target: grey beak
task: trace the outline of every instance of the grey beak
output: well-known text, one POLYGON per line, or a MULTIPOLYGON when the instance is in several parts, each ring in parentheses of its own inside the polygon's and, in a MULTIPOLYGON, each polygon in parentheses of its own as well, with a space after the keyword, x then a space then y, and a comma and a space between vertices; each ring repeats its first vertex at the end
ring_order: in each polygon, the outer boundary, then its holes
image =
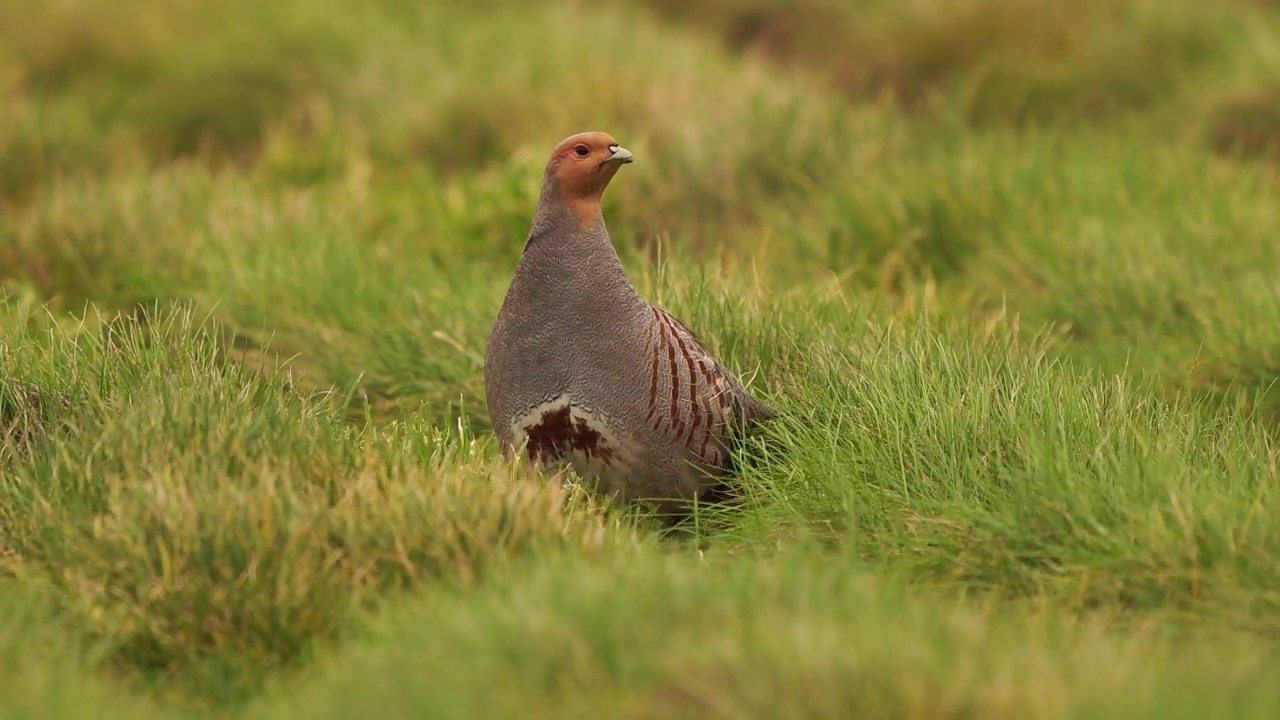
POLYGON ((616 145, 612 147, 612 153, 610 157, 605 160, 605 162, 629 163, 634 162, 633 155, 630 151, 623 147, 616 145))

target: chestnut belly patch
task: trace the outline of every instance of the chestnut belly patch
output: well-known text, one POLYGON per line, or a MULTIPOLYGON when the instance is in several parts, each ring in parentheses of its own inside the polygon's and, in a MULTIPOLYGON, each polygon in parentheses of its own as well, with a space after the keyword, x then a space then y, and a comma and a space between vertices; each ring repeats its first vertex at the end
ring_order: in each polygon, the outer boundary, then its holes
POLYGON ((582 470, 602 470, 618 464, 624 451, 623 444, 607 424, 590 412, 572 403, 568 397, 562 396, 533 408, 514 423, 517 446, 522 448, 530 461, 542 464, 570 463, 582 470))

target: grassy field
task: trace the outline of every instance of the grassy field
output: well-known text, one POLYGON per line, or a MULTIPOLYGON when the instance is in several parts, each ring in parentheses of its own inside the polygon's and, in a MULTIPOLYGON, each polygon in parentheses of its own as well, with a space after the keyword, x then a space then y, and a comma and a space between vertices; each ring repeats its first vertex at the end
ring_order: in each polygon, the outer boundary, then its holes
POLYGON ((1280 5, 1270 0, 1055 0, 514 2, 61 0, 0 5, 0 584, 0 718, 215 718, 464 717, 1272 718, 1280 709, 1280 306, 1280 5), (636 154, 606 194, 605 219, 639 290, 685 320, 781 414, 741 476, 745 504, 701 517, 692 534, 671 538, 575 489, 501 461, 483 404, 482 349, 528 229, 546 154, 566 134, 607 129, 636 154))

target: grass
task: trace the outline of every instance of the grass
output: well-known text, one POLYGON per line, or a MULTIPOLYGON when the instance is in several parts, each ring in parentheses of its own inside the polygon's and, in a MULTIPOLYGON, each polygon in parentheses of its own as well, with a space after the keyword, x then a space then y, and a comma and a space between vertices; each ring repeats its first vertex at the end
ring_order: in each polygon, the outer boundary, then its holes
POLYGON ((689 717, 1273 717, 1280 613, 1277 440, 1280 366, 1278 140, 1280 16, 1273 3, 957 1, 912 4, 803 2, 800 12, 753 0, 628 4, 229 2, 196 6, 68 0, 0 14, 0 420, 0 716, 348 717, 375 702, 388 716, 689 717), (742 474, 743 507, 707 512, 689 537, 660 536, 645 521, 500 460, 483 405, 482 348, 527 230, 545 152, 562 137, 583 128, 606 128, 638 155, 611 187, 604 208, 618 249, 642 293, 676 312, 783 414, 742 474))
POLYGON ((999 717, 1134 716, 1237 717, 1273 702, 1276 691, 1265 676, 1275 668, 1262 643, 1205 639, 1190 652, 1146 625, 1120 636, 1092 624, 1067 624, 1037 613, 1008 613, 984 607, 925 601, 896 583, 873 579, 847 558, 800 553, 751 562, 705 562, 689 556, 662 558, 646 555, 603 567, 560 558, 493 584, 483 596, 406 603, 380 617, 363 638, 326 663, 302 689, 269 694, 251 716, 349 717, 375 701, 388 717, 451 716, 614 717, 805 717, 890 716, 911 718, 965 716, 999 717), (503 678, 507 693, 457 692, 477 675, 503 678), (473 658, 471 667, 459 668, 458 656, 473 658), (619 604, 618 586, 632 589, 619 604), (1207 664, 1224 662, 1207 678, 1207 664))

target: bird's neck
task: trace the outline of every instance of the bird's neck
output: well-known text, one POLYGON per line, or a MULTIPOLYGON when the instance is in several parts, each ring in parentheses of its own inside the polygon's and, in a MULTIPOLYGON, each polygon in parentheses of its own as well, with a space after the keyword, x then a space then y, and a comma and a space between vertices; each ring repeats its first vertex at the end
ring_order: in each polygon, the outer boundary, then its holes
POLYGON ((596 204, 593 217, 582 218, 580 208, 546 196, 546 191, 535 215, 513 283, 513 289, 540 297, 544 304, 575 304, 580 301, 597 303, 635 300, 638 296, 624 270, 596 204))

